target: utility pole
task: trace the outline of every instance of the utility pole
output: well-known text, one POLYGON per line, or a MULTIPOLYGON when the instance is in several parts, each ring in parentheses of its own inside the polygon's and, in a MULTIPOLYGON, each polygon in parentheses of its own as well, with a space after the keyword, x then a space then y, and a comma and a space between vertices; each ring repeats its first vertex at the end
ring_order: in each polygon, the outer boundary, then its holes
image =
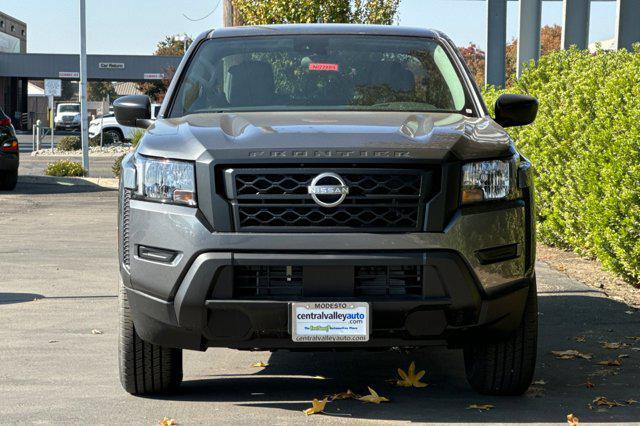
POLYGON ((86 46, 86 25, 85 0, 80 0, 80 84, 79 91, 81 111, 81 131, 82 157, 83 167, 86 171, 87 175, 89 174, 89 152, 88 129, 87 93, 87 69, 86 46))
POLYGON ((234 26, 234 8, 232 2, 232 0, 223 0, 223 23, 224 27, 229 27, 234 26))

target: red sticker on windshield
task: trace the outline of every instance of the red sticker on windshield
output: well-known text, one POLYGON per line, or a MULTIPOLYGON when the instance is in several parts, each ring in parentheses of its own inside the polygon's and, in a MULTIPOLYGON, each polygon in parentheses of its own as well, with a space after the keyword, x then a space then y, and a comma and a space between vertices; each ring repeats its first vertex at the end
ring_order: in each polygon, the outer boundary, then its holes
POLYGON ((337 64, 325 63, 310 63, 309 66, 309 70, 314 71, 336 71, 336 73, 339 69, 339 65, 337 64))

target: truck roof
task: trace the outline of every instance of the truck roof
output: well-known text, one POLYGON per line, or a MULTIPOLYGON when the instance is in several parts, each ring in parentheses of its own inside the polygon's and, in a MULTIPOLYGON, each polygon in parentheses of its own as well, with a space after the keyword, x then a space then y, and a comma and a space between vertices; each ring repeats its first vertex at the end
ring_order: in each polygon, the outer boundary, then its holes
POLYGON ((209 31, 208 38, 215 38, 266 35, 316 34, 347 34, 370 35, 387 35, 428 37, 433 38, 442 35, 437 31, 423 28, 383 25, 339 24, 280 24, 276 25, 245 26, 237 27, 225 27, 209 31))

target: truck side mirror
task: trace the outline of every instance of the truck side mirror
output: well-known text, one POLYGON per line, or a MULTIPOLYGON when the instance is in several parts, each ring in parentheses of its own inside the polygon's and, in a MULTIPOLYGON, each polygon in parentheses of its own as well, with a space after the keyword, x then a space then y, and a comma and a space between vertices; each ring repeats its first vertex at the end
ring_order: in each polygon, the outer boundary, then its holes
POLYGON ((145 95, 130 95, 118 98, 113 103, 116 120, 120 125, 131 127, 147 128, 154 122, 151 119, 151 102, 149 97, 145 95))
POLYGON ((532 123, 536 117, 538 109, 538 100, 533 97, 525 95, 509 94, 503 94, 496 100, 495 107, 495 121, 503 127, 520 126, 526 125, 532 123))

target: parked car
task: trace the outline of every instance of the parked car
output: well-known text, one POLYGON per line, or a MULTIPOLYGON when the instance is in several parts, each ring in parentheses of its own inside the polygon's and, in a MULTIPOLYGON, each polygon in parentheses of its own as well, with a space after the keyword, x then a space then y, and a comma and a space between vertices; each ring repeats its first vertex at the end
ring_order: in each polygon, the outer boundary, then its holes
POLYGON ((81 124, 80 111, 80 103, 59 103, 56 109, 56 113, 54 119, 54 125, 56 130, 67 129, 65 130, 74 129, 80 129, 81 124))
POLYGON ((224 347, 246 350, 348 350, 428 347, 437 344, 463 349, 467 379, 477 392, 500 395, 522 394, 532 382, 536 357, 537 307, 533 189, 530 162, 519 153, 504 127, 531 124, 537 113, 536 98, 505 94, 497 100, 493 119, 455 45, 442 32, 389 26, 324 25, 288 25, 215 29, 199 36, 176 72, 157 121, 151 121, 150 100, 142 95, 119 98, 113 106, 120 125, 149 128, 134 152, 123 159, 119 211, 120 306, 120 378, 124 389, 135 395, 176 390, 182 379, 182 351, 224 347))
POLYGON ((0 108, 0 190, 13 190, 17 183, 19 163, 19 147, 16 134, 10 118, 0 108))
MULTIPOLYGON (((89 136, 92 138, 99 137, 101 131, 116 143, 122 143, 131 139, 136 129, 133 127, 120 125, 117 121, 113 112, 109 112, 109 113, 91 120, 89 126, 89 136)), ((151 111, 152 113, 151 118, 155 120, 161 104, 151 104, 151 111)))

